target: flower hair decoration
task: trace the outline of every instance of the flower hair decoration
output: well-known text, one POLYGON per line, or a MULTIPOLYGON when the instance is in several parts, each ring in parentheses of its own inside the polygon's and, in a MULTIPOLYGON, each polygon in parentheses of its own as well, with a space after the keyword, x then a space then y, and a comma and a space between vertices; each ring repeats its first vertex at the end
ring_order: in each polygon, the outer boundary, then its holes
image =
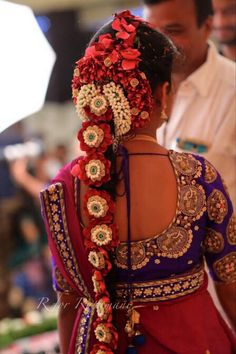
POLYGON ((133 129, 142 127, 149 121, 153 105, 153 99, 150 85, 145 75, 139 68, 140 59, 139 42, 137 34, 137 27, 144 21, 131 15, 128 10, 114 16, 111 25, 113 34, 103 34, 86 49, 84 57, 77 61, 72 82, 72 94, 77 113, 82 122, 82 127, 77 134, 81 149, 87 154, 77 160, 71 171, 72 175, 78 178, 88 186, 88 190, 84 198, 83 206, 89 221, 87 226, 83 230, 84 243, 88 253, 88 260, 92 267, 92 280, 94 288, 96 307, 96 319, 94 323, 94 332, 96 341, 90 354, 111 354, 116 351, 118 340, 118 333, 112 322, 113 318, 110 295, 107 289, 105 278, 112 268, 109 252, 118 245, 118 228, 114 221, 115 201, 105 187, 111 178, 112 170, 112 164, 109 158, 108 151, 114 151, 118 142, 133 129))

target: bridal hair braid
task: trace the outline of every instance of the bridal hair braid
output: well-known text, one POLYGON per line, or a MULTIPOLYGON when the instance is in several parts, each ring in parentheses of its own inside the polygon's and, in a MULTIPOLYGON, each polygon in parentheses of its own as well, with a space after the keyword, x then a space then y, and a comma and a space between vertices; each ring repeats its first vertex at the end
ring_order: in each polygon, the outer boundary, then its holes
POLYGON ((143 127, 149 122, 153 107, 153 96, 158 85, 166 81, 170 83, 172 61, 175 51, 170 41, 163 35, 152 29, 150 25, 139 18, 132 16, 128 10, 114 16, 113 21, 101 28, 92 39, 83 56, 76 64, 72 84, 72 93, 77 112, 83 122, 78 134, 81 150, 85 151, 86 155, 79 159, 70 172, 90 187, 84 197, 83 206, 90 222, 83 230, 84 242, 88 252, 88 259, 92 266, 93 274, 92 278, 94 289, 97 315, 94 324, 96 342, 90 354, 110 354, 116 351, 118 340, 118 333, 112 322, 113 318, 111 298, 105 279, 112 269, 109 253, 119 242, 117 225, 114 220, 115 205, 116 169, 116 153, 121 140, 134 129, 143 127))

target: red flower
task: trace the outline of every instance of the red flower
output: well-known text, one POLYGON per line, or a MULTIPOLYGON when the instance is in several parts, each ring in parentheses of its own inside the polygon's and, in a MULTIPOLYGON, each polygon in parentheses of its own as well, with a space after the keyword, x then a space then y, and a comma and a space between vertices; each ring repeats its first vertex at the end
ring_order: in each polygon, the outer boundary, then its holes
POLYGON ((113 350, 106 345, 100 344, 95 344, 93 347, 91 352, 89 353, 92 354, 97 354, 99 350, 103 351, 106 354, 114 354, 113 350))
POLYGON ((124 18, 120 18, 118 17, 113 21, 112 26, 112 28, 118 32, 116 35, 117 38, 123 39, 125 40, 129 38, 130 34, 131 33, 135 32, 136 27, 131 24, 128 24, 124 18))
MULTIPOLYGON (((107 221, 111 220, 114 214, 115 208, 115 204, 113 200, 111 198, 110 194, 105 191, 101 191, 93 189, 91 190, 90 190, 85 194, 84 201, 84 209, 90 219, 96 221, 94 220, 98 220, 98 218, 104 222, 104 220, 108 220, 107 221), (91 215, 91 214, 88 209, 88 202, 91 201, 91 198, 97 196, 101 198, 104 202, 104 211, 105 215, 102 217, 98 217, 91 215), (106 210, 106 214, 105 212, 106 210)), ((98 210, 97 207, 96 210, 98 210)), ((96 213, 93 214, 96 215, 96 213)))
MULTIPOLYGON (((119 242, 118 233, 118 228, 116 224, 108 222, 104 223, 103 221, 98 222, 94 221, 91 221, 88 225, 88 226, 83 228, 83 234, 85 238, 85 245, 88 249, 92 249, 96 248, 96 245, 92 240, 92 230, 98 226, 103 226, 103 225, 109 228, 109 231, 111 231, 111 240, 104 243, 103 240, 100 242, 98 242, 97 246, 99 246, 99 248, 102 243, 104 244, 100 247, 102 248, 106 250, 111 250, 112 248, 117 246, 119 242)), ((108 239, 109 235, 107 238, 108 239)))
POLYGON ((84 109, 86 114, 89 119, 95 123, 101 122, 104 121, 111 121, 113 118, 113 114, 111 108, 108 108, 106 112, 103 114, 99 116, 91 112, 90 107, 86 106, 84 109))
POLYGON ((102 273, 99 271, 95 270, 93 274, 92 279, 94 287, 95 299, 98 300, 99 300, 100 297, 104 295, 105 296, 109 296, 108 292, 106 288, 106 286, 102 273))
POLYGON ((109 296, 101 296, 97 302, 97 306, 101 308, 97 308, 98 320, 97 318, 96 323, 100 323, 104 321, 108 322, 112 322, 112 304, 111 304, 109 296))
MULTIPOLYGON (((108 345, 114 350, 118 349, 117 348, 118 340, 118 334, 117 330, 112 323, 108 322, 102 322, 102 324, 108 331, 111 335, 111 341, 108 345)), ((101 324, 96 321, 95 323, 95 327, 99 326, 101 324)))
POLYGON ((112 38, 111 34, 103 34, 105 35, 100 35, 99 38, 99 43, 101 43, 103 45, 104 49, 110 48, 112 43, 115 41, 112 38))
POLYGON ((112 137, 109 125, 104 123, 105 124, 94 124, 90 122, 84 122, 82 125, 82 129, 79 130, 78 135, 78 139, 80 142, 80 146, 81 150, 90 153, 98 152, 102 153, 106 151, 108 147, 112 144, 112 137), (94 135, 96 135, 94 138, 98 140, 93 142, 90 145, 86 144, 85 140, 86 136, 86 131, 89 132, 88 127, 94 128, 92 127, 97 127, 95 128, 98 132, 94 135), (102 130, 104 136, 100 138, 99 135, 100 130, 102 130))
POLYGON ((106 276, 110 271, 112 267, 112 265, 110 261, 109 255, 107 251, 101 247, 95 247, 94 243, 90 242, 90 245, 89 250, 97 253, 98 254, 102 254, 104 258, 105 263, 104 268, 101 268, 100 265, 101 265, 100 263, 98 267, 96 267, 93 262, 92 265, 95 269, 100 271, 103 276, 106 276))
POLYGON ((88 185, 92 185, 98 187, 104 184, 110 180, 110 168, 111 162, 105 158, 103 154, 99 153, 94 153, 90 155, 79 159, 77 164, 72 168, 71 173, 73 176, 77 177, 81 180, 88 185))
POLYGON ((140 52, 136 49, 132 48, 128 48, 126 49, 121 51, 121 54, 124 59, 122 61, 122 68, 125 70, 131 70, 135 68, 140 60, 138 57, 140 56, 140 52))

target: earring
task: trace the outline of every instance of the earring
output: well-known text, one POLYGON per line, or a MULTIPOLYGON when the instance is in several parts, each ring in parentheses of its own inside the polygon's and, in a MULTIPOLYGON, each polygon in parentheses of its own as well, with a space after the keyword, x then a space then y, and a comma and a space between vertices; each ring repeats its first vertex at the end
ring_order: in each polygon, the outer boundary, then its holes
POLYGON ((168 121, 168 117, 166 113, 165 108, 163 108, 161 112, 160 118, 162 119, 160 120, 168 121))

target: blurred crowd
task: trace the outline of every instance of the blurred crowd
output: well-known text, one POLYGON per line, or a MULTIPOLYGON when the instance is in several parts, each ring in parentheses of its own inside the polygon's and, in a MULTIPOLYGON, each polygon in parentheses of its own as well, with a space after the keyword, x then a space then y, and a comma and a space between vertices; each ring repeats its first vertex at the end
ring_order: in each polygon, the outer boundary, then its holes
MULTIPOLYGON (((42 297, 49 297, 49 303, 54 303, 56 300, 51 284, 51 258, 47 243, 46 233, 42 222, 39 201, 39 192, 48 184, 50 180, 60 168, 63 165, 67 162, 67 149, 63 144, 59 144, 49 151, 42 151, 34 157, 23 156, 9 161, 3 157, 0 162, 0 177, 2 182, 4 177, 5 183, 1 183, 0 188, 0 236, 1 240, 0 255, 0 319, 4 317, 22 317, 28 312, 36 309, 42 297)), ((1 144, 3 149, 4 144, 1 144)))

